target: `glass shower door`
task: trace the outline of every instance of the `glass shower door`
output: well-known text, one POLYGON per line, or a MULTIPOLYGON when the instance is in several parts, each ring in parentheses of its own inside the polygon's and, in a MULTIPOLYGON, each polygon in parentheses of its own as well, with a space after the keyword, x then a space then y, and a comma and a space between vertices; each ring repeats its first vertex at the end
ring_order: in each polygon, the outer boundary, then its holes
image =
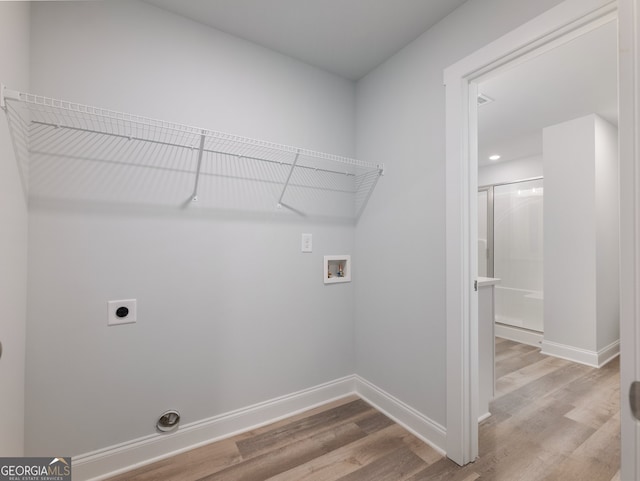
POLYGON ((479 188, 478 195, 478 277, 493 277, 493 204, 493 192, 492 187, 479 188))
POLYGON ((494 186, 494 276, 502 280, 495 290, 495 300, 496 322, 536 331, 543 332, 543 179, 494 186))

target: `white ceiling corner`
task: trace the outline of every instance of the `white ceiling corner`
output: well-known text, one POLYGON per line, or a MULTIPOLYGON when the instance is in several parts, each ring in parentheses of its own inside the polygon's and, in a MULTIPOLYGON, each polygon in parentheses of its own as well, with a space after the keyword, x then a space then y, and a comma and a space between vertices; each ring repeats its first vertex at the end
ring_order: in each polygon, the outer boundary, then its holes
POLYGON ((348 79, 357 81, 465 2, 466 0, 220 0, 144 0, 149 3, 227 33, 250 41, 348 79))

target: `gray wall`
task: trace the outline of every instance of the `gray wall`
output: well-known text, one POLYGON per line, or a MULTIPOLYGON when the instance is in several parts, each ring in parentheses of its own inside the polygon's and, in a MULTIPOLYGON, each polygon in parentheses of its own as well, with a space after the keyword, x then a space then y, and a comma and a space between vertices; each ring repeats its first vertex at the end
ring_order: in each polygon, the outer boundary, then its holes
MULTIPOLYGON (((354 303, 351 284, 323 286, 322 255, 353 253, 354 225, 285 215, 167 208, 156 205, 128 205, 35 198, 30 212, 27 359, 26 450, 29 455, 80 454, 153 433, 156 419, 165 409, 178 408, 186 424, 352 374, 355 370, 353 329, 354 303), (138 324, 107 328, 107 300, 137 298, 138 324), (300 253, 300 233, 313 233, 313 254, 300 253)), ((33 71, 31 89, 38 94, 349 156, 354 154, 355 84, 140 2, 41 2, 33 5, 31 62, 33 71)), ((162 186, 145 184, 142 178, 140 186, 158 191, 162 186)))
MULTIPOLYGON (((0 224, 2 231, 0 239, 0 341, 3 346, 3 353, 0 359, 0 410, 3 414, 0 432, 0 456, 23 456, 24 439, 25 338, 27 281, 27 206, 4 113, 0 113, 0 224)), ((0 2, 0 81, 14 89, 27 89, 29 85, 29 4, 20 2, 0 2)))
POLYGON ((356 229, 357 272, 355 276, 357 373, 442 425, 446 422, 445 373, 445 93, 443 85, 443 69, 493 40, 560 2, 556 0, 533 2, 525 0, 470 0, 358 83, 357 90, 357 156, 386 164, 388 173, 378 187, 356 229))

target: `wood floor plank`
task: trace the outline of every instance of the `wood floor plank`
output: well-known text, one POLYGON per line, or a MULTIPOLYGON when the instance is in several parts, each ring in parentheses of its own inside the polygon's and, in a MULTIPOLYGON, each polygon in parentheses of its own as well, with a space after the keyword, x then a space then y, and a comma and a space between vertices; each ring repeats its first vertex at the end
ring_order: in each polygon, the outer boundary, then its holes
POLYGON ((554 453, 560 453, 566 456, 570 455, 596 431, 591 427, 564 417, 562 417, 547 425, 539 431, 527 430, 530 435, 530 440, 548 450, 554 453))
POLYGON ((616 359, 599 369, 590 369, 582 376, 578 377, 570 383, 560 392, 554 395, 559 399, 574 403, 578 403, 582 400, 587 399, 593 394, 594 390, 600 390, 605 382, 611 382, 614 377, 614 384, 619 378, 619 359, 616 359))
POLYGON ((600 391, 594 394, 592 403, 581 402, 572 410, 566 414, 567 417, 576 421, 589 425, 595 429, 599 429, 604 424, 617 414, 619 413, 619 402, 620 394, 619 384, 612 388, 605 387, 600 391))
POLYGON ((355 422, 362 430, 368 434, 371 434, 387 427, 396 423, 395 422, 383 414, 376 411, 371 414, 355 422))
POLYGON ((372 407, 362 400, 358 399, 349 403, 276 427, 237 442, 238 449, 245 460, 283 446, 297 442, 308 437, 310 433, 315 432, 319 429, 328 429, 345 422, 353 420, 356 416, 376 414, 372 407))
POLYGON ((440 460, 428 466, 407 479, 407 481, 464 481, 468 479, 482 479, 479 473, 470 465, 461 468, 452 461, 447 458, 441 458, 440 460))
MULTIPOLYGON (((556 371, 560 368, 570 364, 566 361, 548 356, 544 356, 541 358, 537 358, 529 365, 523 367, 513 372, 504 375, 496 379, 496 397, 501 397, 531 383, 532 382, 556 371)), ((497 364, 497 369, 500 369, 501 364, 497 364)))
POLYGON ((480 479, 489 479, 499 481, 539 481, 544 474, 548 472, 549 467, 565 459, 561 453, 552 453, 542 449, 540 445, 524 437, 515 442, 511 442, 507 445, 499 444, 496 449, 476 461, 474 468, 480 475, 480 479))
POLYGON ((271 481, 313 481, 334 480, 359 469, 402 447, 404 439, 410 434, 396 423, 375 433, 358 440, 294 468, 268 479, 271 481))
MULTIPOLYGON (((500 395, 495 401, 497 405, 503 404, 506 407, 510 399, 521 399, 525 400, 534 399, 538 399, 542 397, 549 396, 558 390, 561 389, 574 379, 588 371, 589 367, 561 360, 554 359, 553 361, 562 361, 559 368, 549 371, 545 369, 545 374, 538 377, 538 372, 532 376, 534 379, 527 383, 519 382, 517 388, 508 390, 506 394, 501 391, 500 395)), ((519 406, 526 405, 526 402, 514 405, 519 406)), ((550 365, 559 365, 553 363, 550 365)))
POLYGON ((442 455, 438 451, 415 436, 409 433, 408 432, 404 439, 404 443, 418 456, 428 465, 432 464, 442 458, 442 455))
POLYGON ((537 397, 525 396, 518 392, 513 392, 494 400, 490 406, 490 410, 500 417, 509 418, 509 422, 520 424, 525 423, 532 423, 537 424, 549 422, 549 418, 554 418, 563 416, 575 408, 573 405, 557 401, 550 397, 537 397))
POLYGON ((599 429, 575 450, 571 453, 571 457, 582 461, 588 463, 595 459, 601 462, 607 466, 612 477, 619 468, 620 452, 620 412, 613 416, 599 429))
POLYGON ((425 462, 406 446, 403 446, 390 453, 345 476, 338 478, 337 481, 404 481, 425 467, 425 462))
POLYGON ((460 481, 474 481, 480 478, 480 476, 476 473, 471 473, 462 480, 460 481))
POLYGON ((620 458, 620 421, 619 412, 613 416, 599 429, 576 449, 562 462, 553 467, 551 471, 545 479, 549 480, 556 479, 569 480, 596 479, 609 480, 619 476, 620 458))
POLYGON ((518 346, 518 343, 507 339, 503 338, 496 337, 495 346, 495 354, 499 354, 508 350, 514 348, 518 346))
POLYGON ((262 481, 306 463, 342 446, 347 445, 357 439, 360 439, 366 435, 354 423, 350 423, 331 430, 324 430, 320 433, 306 438, 258 456, 253 457, 209 476, 203 477, 201 481, 262 481))
POLYGON ((196 481, 204 477, 241 461, 241 456, 234 441, 231 439, 209 444, 174 456, 120 475, 113 477, 108 481, 145 481, 168 480, 196 481))
POLYGON ((507 374, 513 373, 534 363, 548 358, 549 357, 540 353, 539 350, 534 350, 523 355, 510 357, 496 364, 495 369, 495 375, 496 379, 499 379, 507 374))
POLYGON ((324 412, 360 399, 357 395, 350 395, 302 412, 285 418, 281 420, 253 429, 237 435, 233 439, 238 442, 272 430, 313 415, 324 412))
POLYGON ((521 356, 527 353, 532 352, 538 350, 538 348, 533 346, 518 343, 511 341, 507 341, 500 345, 496 345, 495 349, 495 356, 496 362, 501 362, 513 356, 521 356))
POLYGON ((592 460, 589 464, 574 458, 569 458, 562 463, 557 467, 552 467, 551 472, 543 478, 546 481, 568 481, 603 480, 603 481, 611 479, 610 468, 605 464, 597 460, 592 460))

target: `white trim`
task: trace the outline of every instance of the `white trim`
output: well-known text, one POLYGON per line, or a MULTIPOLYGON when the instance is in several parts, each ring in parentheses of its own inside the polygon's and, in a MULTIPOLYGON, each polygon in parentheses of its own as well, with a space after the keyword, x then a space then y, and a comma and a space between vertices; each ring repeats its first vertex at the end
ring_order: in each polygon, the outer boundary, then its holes
POLYGON ((615 18, 617 4, 616 0, 567 0, 444 70, 446 90, 446 244, 447 392, 447 455, 457 463, 463 465, 472 461, 478 456, 477 409, 473 399, 477 399, 478 381, 474 367, 477 363, 477 323, 473 322, 476 315, 477 296, 472 290, 475 268, 473 261, 476 250, 477 226, 472 223, 477 212, 474 208, 477 197, 477 150, 474 146, 477 140, 477 100, 472 94, 477 90, 477 80, 535 56, 615 18))
POLYGON ((446 440, 446 428, 419 412, 415 409, 359 376, 355 376, 356 393, 364 400, 403 427, 444 456, 446 454, 445 450, 446 440))
POLYGON ((447 433, 446 448, 447 454, 454 462, 463 465, 473 461, 477 455, 477 404, 472 401, 478 397, 478 381, 471 374, 471 369, 478 364, 477 343, 472 342, 473 332, 477 333, 477 309, 473 310, 472 303, 477 305, 477 294, 471 288, 478 267, 470 259, 478 249, 467 248, 471 245, 469 228, 471 215, 476 211, 468 204, 478 197, 469 195, 473 188, 467 177, 474 170, 463 164, 463 160, 470 154, 467 145, 469 141, 468 122, 461 119, 469 114, 466 107, 469 103, 469 83, 461 78, 448 78, 446 86, 446 157, 446 323, 447 417, 447 433), (476 356, 471 353, 475 346, 476 356))
POLYGON ((184 425, 171 434, 154 434, 92 452, 72 457, 73 477, 75 481, 98 481, 180 453, 222 439, 268 424, 355 393, 355 376, 348 376, 327 383, 227 413, 184 425))
POLYGON ((632 382, 640 378, 640 285, 640 148, 640 74, 638 70, 640 63, 640 2, 636 0, 619 0, 619 130, 620 180, 621 200, 620 204, 621 248, 620 284, 621 296, 620 316, 621 350, 621 409, 620 413, 621 429, 621 463, 620 480, 640 479, 640 425, 631 413, 629 402, 625 402, 632 382))
POLYGON ((495 323, 495 335, 497 337, 540 348, 543 341, 543 334, 538 332, 498 323, 495 323))
POLYGON ((596 368, 600 368, 619 354, 619 348, 620 344, 619 340, 612 343, 599 351, 593 351, 579 348, 572 346, 545 340, 542 343, 541 353, 547 355, 564 359, 596 368))
POLYGON ((478 417, 478 423, 480 423, 485 420, 489 418, 492 414, 489 412, 486 413, 478 417))
POLYGON ((615 358, 620 355, 620 340, 617 340, 609 345, 598 351, 597 356, 598 367, 600 368, 607 364, 615 358))
POLYGON ((77 456, 72 459, 74 481, 99 481, 222 439, 230 437, 283 419, 347 396, 356 394, 444 456, 445 452, 446 429, 439 424, 393 396, 357 375, 352 375, 314 387, 220 415, 182 426, 172 434, 154 434, 77 456))

